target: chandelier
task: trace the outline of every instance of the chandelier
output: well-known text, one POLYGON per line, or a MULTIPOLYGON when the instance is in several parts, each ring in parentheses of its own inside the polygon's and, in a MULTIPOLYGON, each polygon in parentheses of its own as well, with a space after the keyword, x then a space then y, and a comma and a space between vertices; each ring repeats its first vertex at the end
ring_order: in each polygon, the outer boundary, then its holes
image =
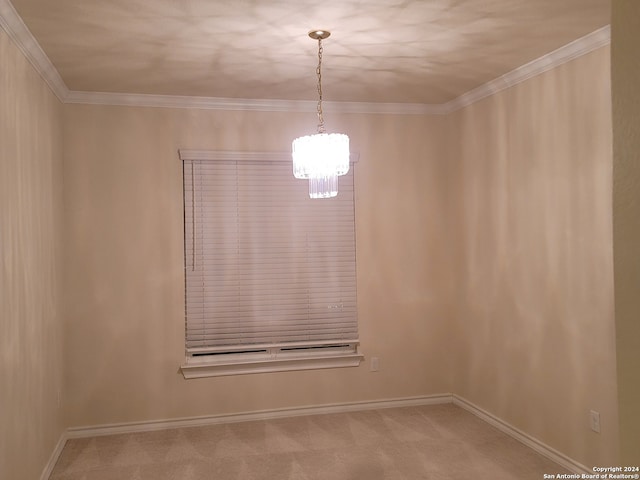
POLYGON ((318 42, 318 64, 316 71, 318 82, 317 88, 319 97, 317 106, 318 124, 316 134, 304 136, 295 139, 292 143, 293 173, 295 178, 309 180, 309 197, 314 198, 326 198, 335 197, 338 192, 338 177, 347 173, 349 169, 349 139, 347 135, 334 133, 328 134, 325 130, 322 107, 322 87, 321 83, 322 75, 321 69, 323 49, 322 40, 329 37, 330 32, 325 30, 313 30, 307 35, 318 42))

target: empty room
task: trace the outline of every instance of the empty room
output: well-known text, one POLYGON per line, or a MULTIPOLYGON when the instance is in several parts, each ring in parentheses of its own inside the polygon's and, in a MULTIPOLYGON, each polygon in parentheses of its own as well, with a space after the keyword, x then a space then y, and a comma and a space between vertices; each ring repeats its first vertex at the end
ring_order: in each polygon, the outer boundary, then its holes
POLYGON ((633 0, 389 0, 322 2, 301 0, 0 0, 0 480, 101 480, 290 479, 299 480, 640 478, 640 158, 640 2, 633 0))

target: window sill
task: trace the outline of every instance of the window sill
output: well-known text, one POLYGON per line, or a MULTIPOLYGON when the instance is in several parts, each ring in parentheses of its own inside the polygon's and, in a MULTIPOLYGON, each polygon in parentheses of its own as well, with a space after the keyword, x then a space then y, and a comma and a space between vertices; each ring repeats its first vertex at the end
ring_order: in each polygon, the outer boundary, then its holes
POLYGON ((213 360, 207 357, 187 357, 185 363, 180 369, 185 379, 233 375, 305 370, 331 368, 358 367, 365 356, 356 352, 354 353, 334 353, 326 355, 310 355, 306 356, 296 355, 282 355, 275 357, 256 356, 256 358, 246 358, 235 360, 228 359, 220 360, 213 360))

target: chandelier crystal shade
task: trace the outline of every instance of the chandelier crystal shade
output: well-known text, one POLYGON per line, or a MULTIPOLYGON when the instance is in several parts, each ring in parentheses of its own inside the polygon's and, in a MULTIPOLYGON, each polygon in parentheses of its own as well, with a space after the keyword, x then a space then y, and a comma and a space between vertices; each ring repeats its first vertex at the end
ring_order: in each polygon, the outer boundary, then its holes
POLYGON ((292 143, 293 172, 295 178, 309 179, 309 197, 314 198, 328 198, 335 197, 338 192, 338 176, 344 175, 348 172, 350 155, 349 150, 349 139, 347 135, 335 133, 329 134, 325 132, 322 107, 321 67, 323 50, 321 41, 329 36, 330 32, 322 30, 316 30, 309 32, 310 38, 318 40, 318 66, 316 70, 318 81, 318 90, 319 98, 317 110, 318 114, 318 133, 297 138, 292 143))

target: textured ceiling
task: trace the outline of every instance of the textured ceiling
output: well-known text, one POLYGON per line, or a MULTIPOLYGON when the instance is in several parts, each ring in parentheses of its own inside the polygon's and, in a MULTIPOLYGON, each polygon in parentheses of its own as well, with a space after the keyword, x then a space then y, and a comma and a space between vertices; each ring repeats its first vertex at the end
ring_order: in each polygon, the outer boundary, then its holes
POLYGON ((317 43, 306 36, 310 29, 329 29, 332 37, 324 41, 323 78, 324 99, 332 101, 443 103, 593 31, 609 23, 610 0, 350 0, 315 2, 307 0, 10 0, 61 76, 70 90, 259 99, 315 100, 317 43))

